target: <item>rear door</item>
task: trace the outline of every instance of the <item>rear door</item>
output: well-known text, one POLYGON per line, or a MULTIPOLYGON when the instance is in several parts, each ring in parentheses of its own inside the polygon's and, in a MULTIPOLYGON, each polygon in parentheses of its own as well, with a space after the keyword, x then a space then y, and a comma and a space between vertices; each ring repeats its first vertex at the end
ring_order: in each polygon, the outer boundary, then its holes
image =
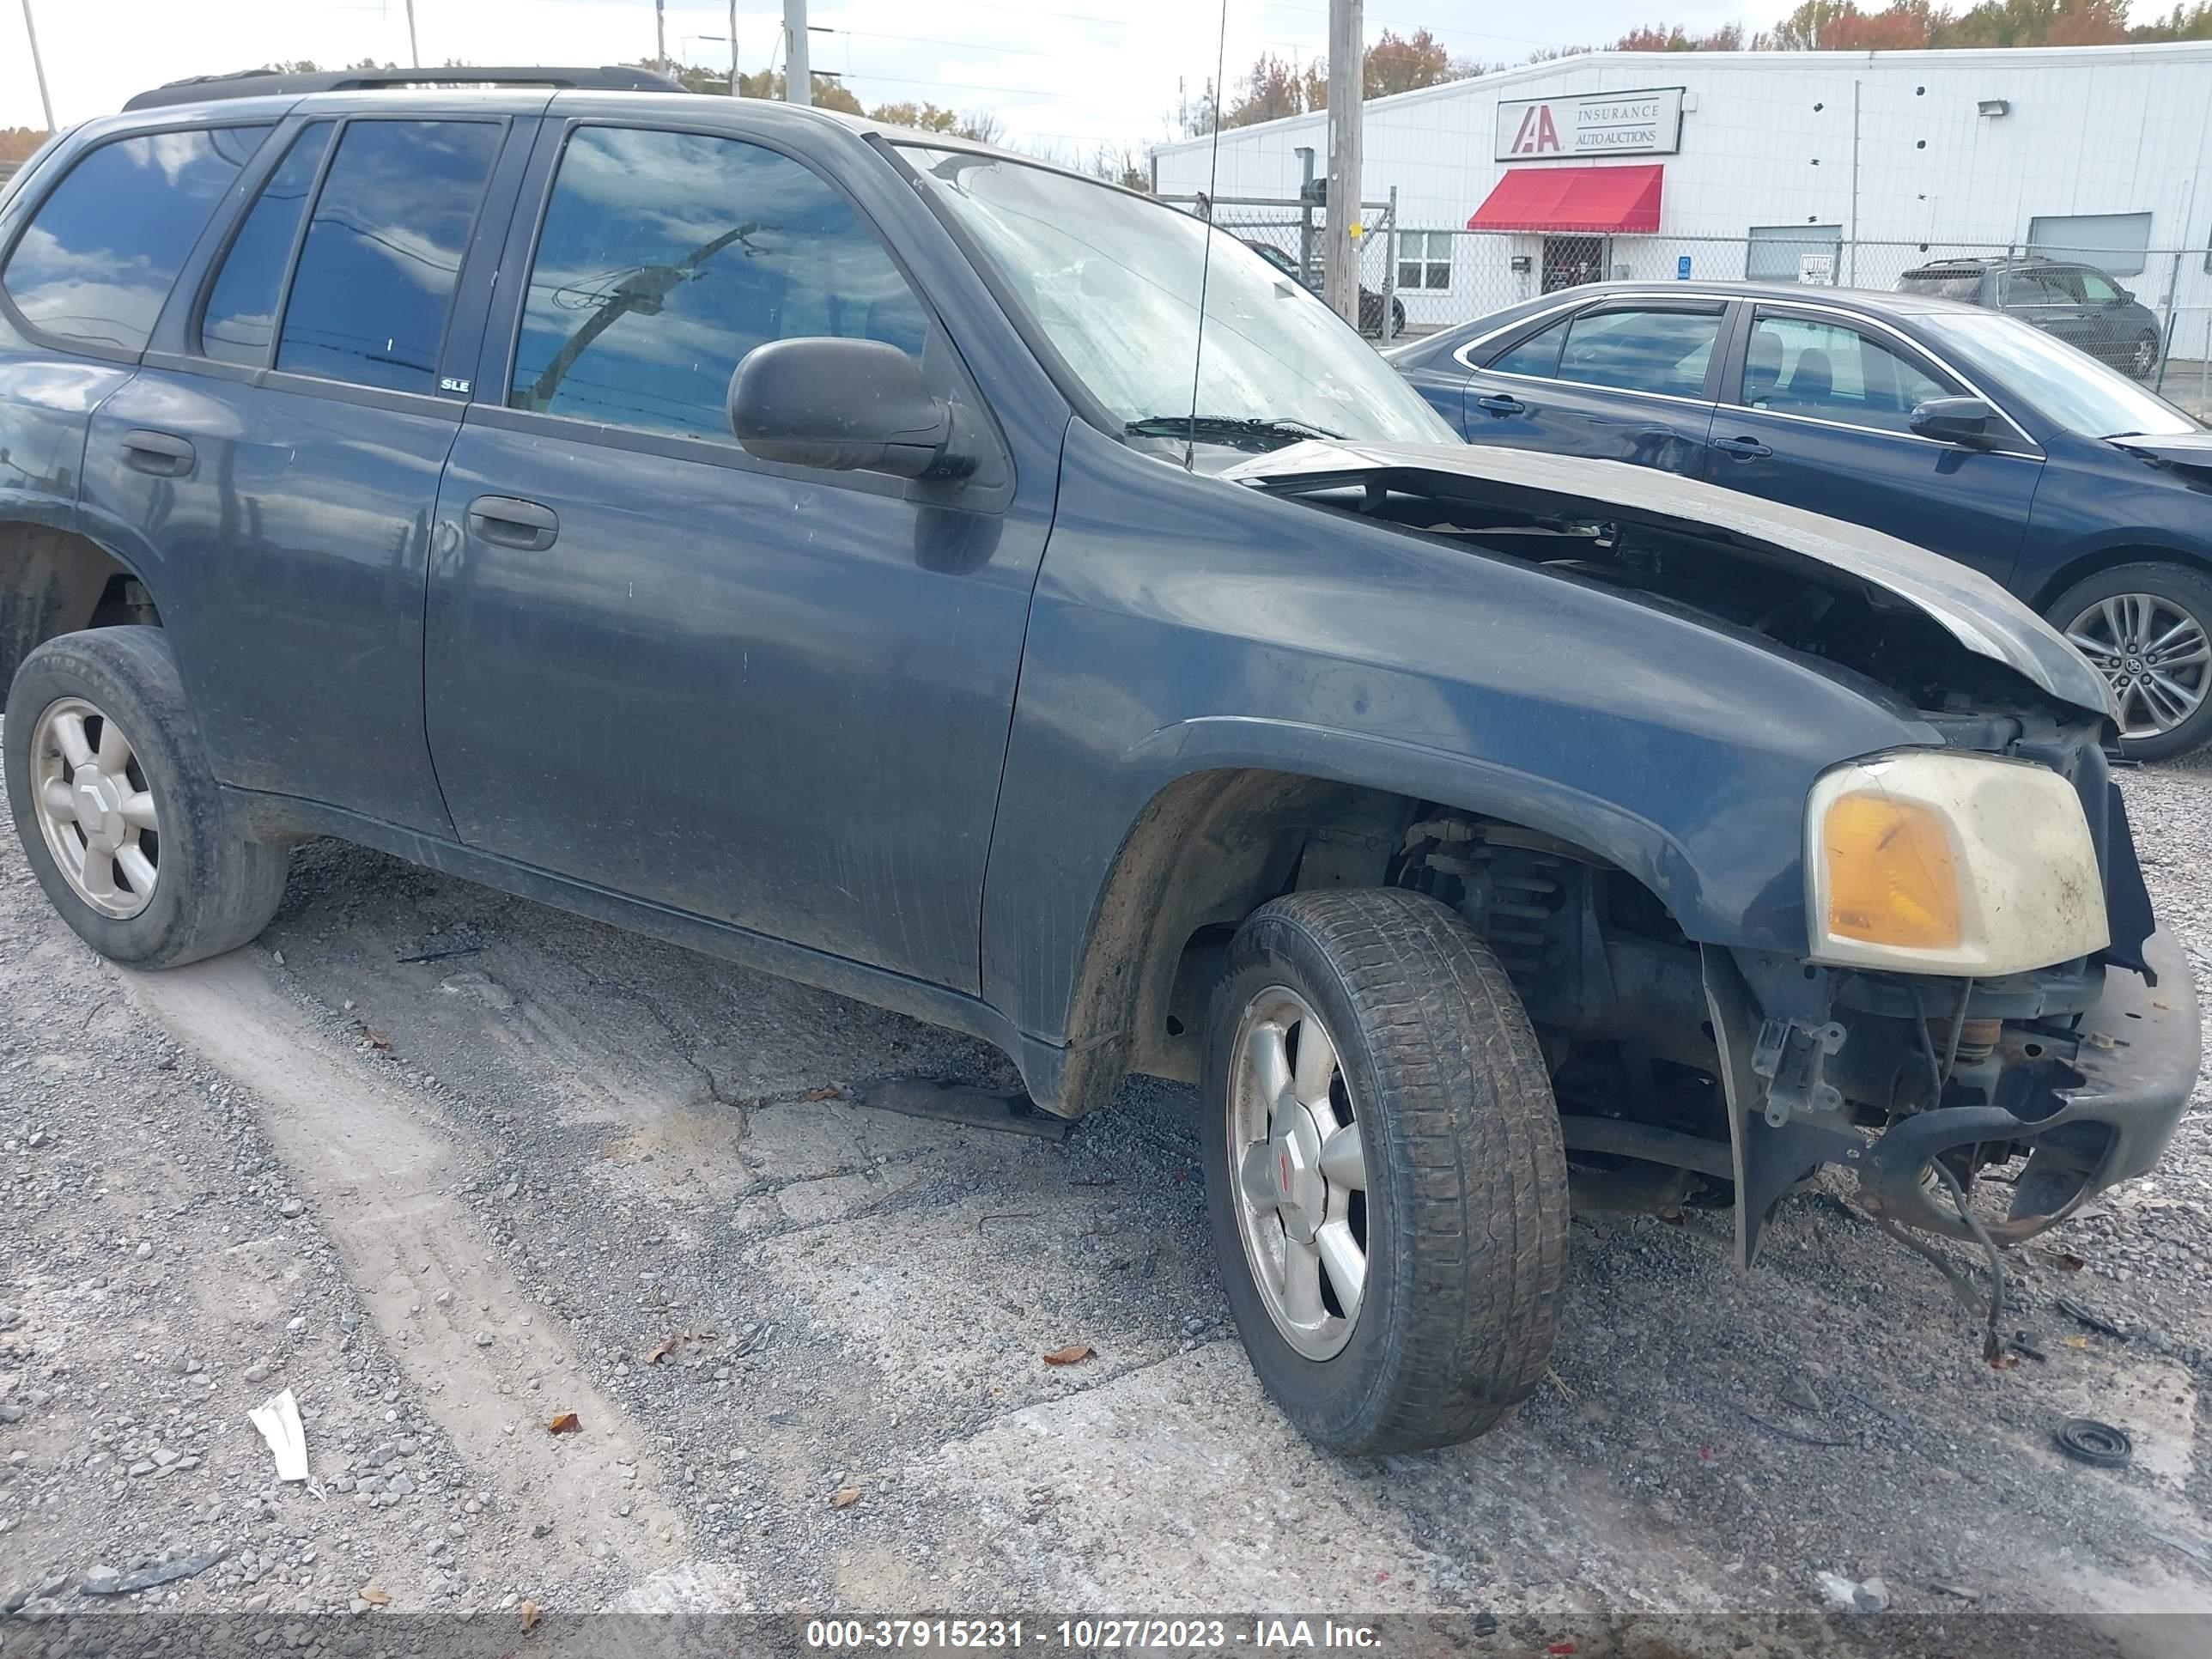
POLYGON ((477 399, 453 453, 438 506, 428 661, 430 742, 460 837, 487 854, 941 985, 977 989, 982 883, 1030 599, 1055 490, 1051 464, 1022 472, 946 325, 884 229, 927 211, 872 150, 835 163, 785 148, 791 129, 728 114, 694 129, 673 109, 665 123, 549 119, 512 240, 477 399), (971 413, 988 455, 971 478, 934 483, 765 463, 736 445, 726 416, 726 386, 741 357, 768 340, 823 335, 882 340, 918 357, 932 389, 971 413))
POLYGON ((92 424, 85 475, 85 514, 179 579, 156 586, 220 777, 246 787, 301 797, 412 829, 450 834, 423 732, 422 694, 424 580, 438 481, 459 425, 475 339, 481 299, 463 299, 479 225, 501 193, 511 199, 532 121, 477 112, 378 113, 294 121, 270 141, 257 193, 197 285, 179 284, 140 375, 103 405, 92 424))
POLYGON ((1808 307, 1760 304, 1753 308, 1744 344, 1731 356, 1726 395, 1713 423, 1705 475, 1714 483, 1871 527, 1975 566, 2002 582, 2016 562, 2041 470, 2040 451, 2024 436, 2008 428, 1986 451, 1923 438, 1909 430, 1909 414, 1919 403, 1933 398, 1979 394, 1904 336, 1867 320, 1808 307))
POLYGON ((1721 300, 1610 300, 1535 324, 1469 354, 1471 372, 1462 389, 1462 430, 1469 441, 1638 464, 1695 477, 1701 466, 1712 415, 1729 303, 1721 300))

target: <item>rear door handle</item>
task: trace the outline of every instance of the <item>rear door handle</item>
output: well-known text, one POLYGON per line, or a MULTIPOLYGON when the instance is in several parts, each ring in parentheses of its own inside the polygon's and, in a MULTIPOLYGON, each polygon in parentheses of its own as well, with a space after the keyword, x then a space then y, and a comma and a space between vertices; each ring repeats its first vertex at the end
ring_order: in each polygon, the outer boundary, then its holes
POLYGON ((196 451, 188 441, 168 434, 144 429, 135 429, 125 433, 120 441, 126 465, 157 477, 181 477, 191 473, 196 462, 196 451))
POLYGON ((1739 460, 1744 460, 1771 456, 1773 453, 1771 447, 1754 438, 1740 436, 1711 440, 1711 447, 1739 460))
POLYGON ((483 540, 500 545, 535 551, 550 548, 557 539, 558 517, 550 508, 530 501, 488 494, 474 499, 468 506, 467 516, 471 529, 483 540))
POLYGON ((1476 406, 1495 416, 1504 416, 1524 413, 1527 406, 1523 402, 1509 395, 1490 394, 1478 397, 1474 399, 1476 406))

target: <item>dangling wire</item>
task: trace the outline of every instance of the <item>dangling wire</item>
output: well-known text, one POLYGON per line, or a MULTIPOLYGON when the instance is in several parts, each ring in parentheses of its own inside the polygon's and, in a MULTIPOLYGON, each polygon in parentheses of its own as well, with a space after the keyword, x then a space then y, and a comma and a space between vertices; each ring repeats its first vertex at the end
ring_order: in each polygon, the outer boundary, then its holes
POLYGON ((1210 99, 1212 128, 1208 184, 1206 194, 1205 236, 1201 258, 1201 272, 1185 465, 1187 471, 1194 470, 1204 331, 1211 252, 1216 234, 1212 221, 1212 205, 1218 189, 1218 152, 1221 125, 1222 78, 1225 66, 1226 0, 1222 0, 1217 47, 1217 69, 1210 99))

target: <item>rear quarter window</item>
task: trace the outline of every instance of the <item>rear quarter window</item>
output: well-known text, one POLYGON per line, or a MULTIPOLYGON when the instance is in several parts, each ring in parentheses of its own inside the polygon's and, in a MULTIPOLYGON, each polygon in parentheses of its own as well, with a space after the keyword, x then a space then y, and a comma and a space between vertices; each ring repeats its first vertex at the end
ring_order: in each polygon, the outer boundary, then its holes
POLYGON ((1933 296, 1967 303, 1978 303, 1980 298, 1983 279, 1980 272, 1961 274, 1946 273, 1908 273, 1898 281, 1898 292, 1933 296))
POLYGON ((262 125, 157 132, 109 141, 82 156, 35 210, 0 274, 0 288, 24 321, 44 336, 128 354, 143 350, 181 264, 216 208, 271 128, 262 125))

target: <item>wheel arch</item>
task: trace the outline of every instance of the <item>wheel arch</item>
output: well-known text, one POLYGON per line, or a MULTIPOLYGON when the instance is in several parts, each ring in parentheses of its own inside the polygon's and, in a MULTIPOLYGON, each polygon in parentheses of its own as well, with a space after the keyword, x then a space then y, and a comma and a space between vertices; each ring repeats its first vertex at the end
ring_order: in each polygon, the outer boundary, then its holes
POLYGON ((140 571, 112 550, 77 532, 39 520, 16 520, 0 522, 0 693, 10 683, 25 656, 46 640, 82 629, 121 623, 161 625, 160 610, 140 571))
MULTIPOLYGON (((1065 1042, 1046 1054, 1032 1042, 1024 1059, 1033 1095, 1053 1109, 1073 1117, 1102 1105, 1130 1070, 1188 1080, 1195 1077, 1199 1029, 1184 1012, 1201 1011, 1231 932, 1259 906, 1286 892, 1328 886, 1381 884, 1414 816, 1430 807, 1482 817, 1550 836, 1629 874, 1695 933, 1704 890, 1680 847, 1660 828, 1540 779, 1431 750, 1310 728, 1274 729, 1211 744, 1214 763, 1182 770, 1155 791, 1124 836, 1098 890, 1067 1001, 1065 1042), (1305 755, 1305 765, 1288 765, 1291 750, 1305 755)), ((1199 722, 1267 728, 1271 722, 1199 722)))
POLYGON ((2031 602, 2039 615, 2045 615, 2061 595, 2077 584, 2109 569, 2136 563, 2169 563, 2193 571, 2201 577, 2212 577, 2212 561, 2185 550, 2148 540, 2121 539, 2076 554, 2044 582, 2031 602))

